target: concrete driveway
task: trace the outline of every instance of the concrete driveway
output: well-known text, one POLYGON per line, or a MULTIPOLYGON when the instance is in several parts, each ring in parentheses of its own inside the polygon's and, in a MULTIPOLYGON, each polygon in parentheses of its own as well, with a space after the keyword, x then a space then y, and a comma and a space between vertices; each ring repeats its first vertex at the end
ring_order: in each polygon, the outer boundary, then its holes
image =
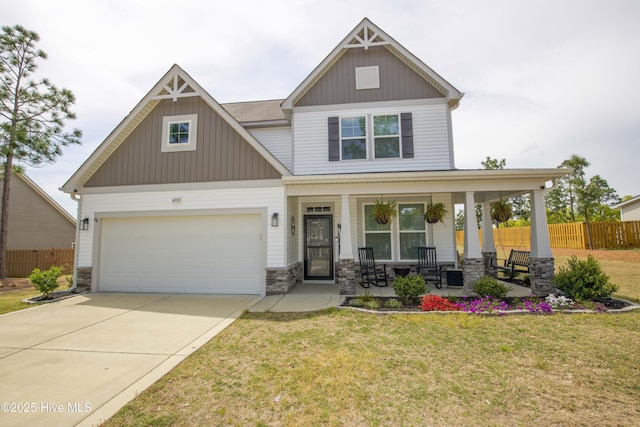
POLYGON ((0 426, 52 426, 97 425, 111 416, 122 406, 148 387, 240 316, 245 308, 252 308, 262 297, 252 296, 100 293, 77 296, 66 300, 0 316, 0 426))

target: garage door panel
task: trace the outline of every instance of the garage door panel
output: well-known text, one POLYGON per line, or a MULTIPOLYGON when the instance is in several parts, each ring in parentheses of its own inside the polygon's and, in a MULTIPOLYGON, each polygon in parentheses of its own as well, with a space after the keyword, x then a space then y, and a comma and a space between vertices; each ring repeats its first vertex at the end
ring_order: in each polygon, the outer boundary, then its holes
POLYGON ((227 293, 260 293, 264 280, 263 244, 261 240, 260 215, 222 215, 218 216, 159 218, 120 218, 103 220, 100 277, 100 289, 114 291, 185 292, 227 293))

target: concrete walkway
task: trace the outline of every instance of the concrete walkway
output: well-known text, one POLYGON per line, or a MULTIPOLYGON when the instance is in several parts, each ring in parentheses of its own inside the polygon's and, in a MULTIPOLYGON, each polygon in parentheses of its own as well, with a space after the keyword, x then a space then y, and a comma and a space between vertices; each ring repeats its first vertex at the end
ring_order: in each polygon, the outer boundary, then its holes
POLYGON ((125 404, 160 378, 240 316, 244 310, 262 299, 256 296, 194 295, 100 293, 84 295, 0 316, 0 393, 1 399, 0 426, 85 426, 98 425, 111 416, 125 404))

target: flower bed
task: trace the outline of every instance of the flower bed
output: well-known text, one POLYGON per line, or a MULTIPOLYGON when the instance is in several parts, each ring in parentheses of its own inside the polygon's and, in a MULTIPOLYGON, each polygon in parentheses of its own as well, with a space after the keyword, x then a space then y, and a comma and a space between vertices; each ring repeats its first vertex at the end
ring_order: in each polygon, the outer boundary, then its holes
POLYGON ((353 307, 382 312, 398 311, 403 312, 445 312, 456 311, 477 314, 490 314, 505 315, 509 313, 550 314, 554 312, 567 312, 584 311, 603 312, 622 309, 634 305, 628 302, 613 298, 606 298, 601 300, 578 303, 563 296, 549 295, 546 299, 533 296, 522 298, 504 298, 500 299, 489 297, 444 297, 428 294, 418 300, 403 303, 399 298, 389 297, 375 297, 368 295, 357 297, 348 297, 342 306, 353 307))

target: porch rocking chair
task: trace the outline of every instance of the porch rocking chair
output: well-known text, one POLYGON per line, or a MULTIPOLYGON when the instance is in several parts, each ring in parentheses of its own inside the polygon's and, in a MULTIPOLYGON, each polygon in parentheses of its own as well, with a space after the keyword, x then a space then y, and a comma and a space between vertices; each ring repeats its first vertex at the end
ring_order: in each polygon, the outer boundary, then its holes
POLYGON ((442 287, 442 266, 437 265, 436 248, 434 247, 418 247, 418 261, 417 274, 423 276, 426 282, 432 279, 435 283, 436 288, 441 289, 442 287))
POLYGON ((386 264, 382 264, 381 268, 376 264, 372 247, 363 247, 358 248, 361 279, 360 285, 364 288, 369 288, 371 284, 380 287, 388 286, 386 270, 386 264), (378 283, 385 283, 381 285, 378 283))

